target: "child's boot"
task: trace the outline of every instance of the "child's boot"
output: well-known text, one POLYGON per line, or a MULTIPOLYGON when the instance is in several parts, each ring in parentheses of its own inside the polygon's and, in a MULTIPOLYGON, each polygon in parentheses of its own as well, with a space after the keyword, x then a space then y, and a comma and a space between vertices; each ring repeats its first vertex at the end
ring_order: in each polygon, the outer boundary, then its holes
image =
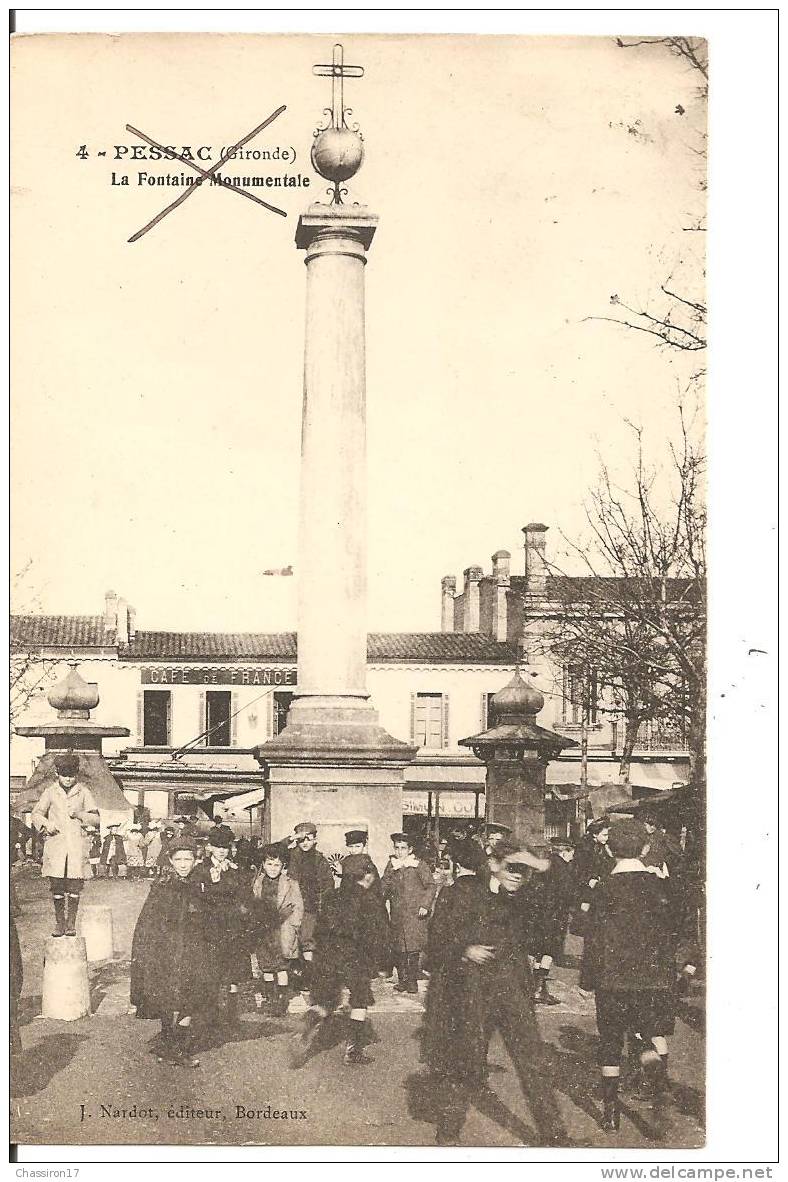
POLYGON ((618 1130, 620 1126, 619 1085, 619 1075, 614 1076, 602 1076, 603 1113, 601 1123, 602 1129, 609 1132, 618 1130))
POLYGON ((349 1023, 348 1039, 345 1046, 343 1061, 345 1066, 365 1065, 374 1061, 363 1051, 365 1022, 350 1018, 349 1023))

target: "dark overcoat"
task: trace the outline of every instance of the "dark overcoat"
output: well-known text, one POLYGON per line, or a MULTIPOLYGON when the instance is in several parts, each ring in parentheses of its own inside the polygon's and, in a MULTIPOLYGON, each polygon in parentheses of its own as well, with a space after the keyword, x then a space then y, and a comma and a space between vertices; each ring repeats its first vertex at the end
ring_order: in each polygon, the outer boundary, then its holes
POLYGON ((297 845, 290 853, 288 868, 289 877, 300 885, 305 914, 316 914, 320 911, 324 897, 330 897, 334 891, 334 878, 329 863, 323 854, 315 848, 309 851, 303 851, 297 845))
POLYGON ((530 1016, 534 1039, 538 1038, 533 1011, 533 982, 527 954, 533 939, 532 915, 524 889, 514 895, 492 894, 487 873, 482 877, 464 875, 440 892, 429 929, 427 962, 431 975, 427 993, 421 1055, 435 1074, 463 1080, 465 1086, 475 1090, 483 1084, 491 1017, 499 1000, 507 995, 515 997, 523 1013, 530 1016), (473 944, 492 945, 496 950, 495 960, 479 967, 463 959, 465 950, 473 944))
POLYGON ((596 888, 588 919, 580 978, 580 987, 588 990, 627 991, 673 990, 675 980, 676 911, 665 883, 652 873, 643 870, 611 875, 596 888))
POLYGON ((103 865, 110 865, 125 866, 127 863, 124 840, 119 834, 107 834, 102 845, 100 857, 100 863, 103 865))
POLYGON ((193 871, 185 880, 173 875, 152 884, 137 921, 132 942, 130 999, 140 1018, 164 1017, 172 1013, 195 1014, 213 1004, 216 987, 221 977, 214 947, 207 937, 208 909, 196 875, 193 871))
POLYGON ((251 978, 251 948, 254 930, 265 921, 258 905, 254 905, 247 877, 236 867, 232 866, 222 872, 217 883, 212 880, 210 860, 196 866, 192 873, 205 903, 206 927, 206 941, 211 947, 216 966, 223 983, 237 984, 251 978))
MULTIPOLYGON (((388 954, 388 938, 387 921, 373 888, 365 889, 356 883, 348 881, 342 890, 326 897, 315 927, 314 993, 322 996, 334 993, 339 984, 346 984, 358 994, 369 991, 369 983, 388 954)), ((373 1000, 369 994, 368 1005, 373 1000)))
POLYGON ((424 908, 429 912, 435 897, 436 890, 431 871, 426 862, 419 860, 416 865, 397 866, 390 860, 384 872, 382 881, 384 896, 390 907, 390 933, 392 949, 396 952, 420 952, 426 949, 429 915, 419 917, 419 909, 424 908))
POLYGON ((530 951, 535 956, 549 955, 555 959, 560 958, 563 952, 570 911, 576 899, 577 885, 572 862, 568 863, 554 854, 551 858, 550 868, 544 873, 533 873, 529 882, 524 888, 533 911, 533 940, 530 951))

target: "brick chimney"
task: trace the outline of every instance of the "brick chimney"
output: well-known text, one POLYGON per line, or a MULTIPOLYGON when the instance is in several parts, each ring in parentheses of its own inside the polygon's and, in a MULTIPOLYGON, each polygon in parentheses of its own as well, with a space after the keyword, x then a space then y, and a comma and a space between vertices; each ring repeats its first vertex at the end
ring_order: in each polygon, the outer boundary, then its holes
POLYGON ((492 556, 492 576, 493 580, 492 597, 492 635, 495 640, 502 641, 507 640, 507 597, 510 584, 510 567, 511 553, 505 550, 500 550, 492 556))
POLYGON ((114 591, 110 590, 105 593, 104 621, 106 629, 115 630, 117 626, 118 606, 118 596, 114 591))
POLYGON ((479 584, 483 576, 483 569, 479 566, 471 566, 464 571, 463 611, 463 632, 478 632, 480 625, 480 591, 479 584))
POLYGON ((118 602, 117 613, 116 640, 117 645, 127 646, 129 638, 129 610, 127 602, 123 598, 119 598, 118 602))
POLYGON ((454 632, 454 599, 456 591, 456 578, 452 575, 447 575, 442 578, 441 583, 442 590, 441 611, 441 630, 444 632, 454 632))
POLYGON ((531 523, 522 528, 524 536, 526 592, 530 594, 544 596, 546 592, 547 567, 546 560, 546 534, 548 527, 539 523, 531 523))
POLYGON ((136 608, 131 605, 128 605, 128 637, 130 642, 134 640, 136 633, 136 608))

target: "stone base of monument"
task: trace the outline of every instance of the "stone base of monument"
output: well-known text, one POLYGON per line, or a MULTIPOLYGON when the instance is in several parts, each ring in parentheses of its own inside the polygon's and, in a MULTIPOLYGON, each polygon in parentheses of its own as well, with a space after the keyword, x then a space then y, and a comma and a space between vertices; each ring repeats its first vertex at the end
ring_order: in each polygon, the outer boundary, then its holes
POLYGON ((84 906, 80 909, 78 922, 79 934, 85 941, 87 956, 87 960, 92 963, 112 960, 114 956, 113 933, 113 924, 111 908, 102 906, 84 906))
POLYGON ((90 998, 86 944, 82 937, 67 937, 49 938, 46 946, 42 986, 42 1017, 51 1019, 73 1021, 87 1016, 90 1012, 90 998))
POLYGON ((288 835, 300 821, 313 821, 318 829, 318 847, 326 854, 345 851, 345 831, 364 828, 369 834, 369 854, 382 871, 391 852, 390 834, 402 828, 402 797, 405 767, 413 761, 415 748, 390 736, 379 724, 377 712, 363 699, 355 703, 329 696, 297 699, 289 711, 287 727, 275 738, 255 750, 256 757, 266 766, 269 791, 267 819, 271 841, 288 835))

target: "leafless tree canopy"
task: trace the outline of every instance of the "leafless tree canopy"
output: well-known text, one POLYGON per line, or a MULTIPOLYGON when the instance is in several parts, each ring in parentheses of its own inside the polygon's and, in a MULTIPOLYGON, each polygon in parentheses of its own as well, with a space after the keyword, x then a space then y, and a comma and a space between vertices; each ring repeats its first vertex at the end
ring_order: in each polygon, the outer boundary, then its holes
POLYGON ((669 473, 647 464, 641 431, 635 427, 636 457, 631 481, 624 487, 614 480, 606 464, 601 462, 599 480, 586 505, 590 545, 569 544, 585 569, 583 577, 553 576, 557 599, 556 614, 543 637, 553 654, 563 663, 593 670, 599 691, 609 691, 605 708, 621 716, 625 725, 621 774, 626 779, 639 727, 648 720, 678 731, 688 740, 693 781, 705 780, 706 636, 706 589, 704 459, 689 431, 681 408, 679 444, 672 448, 669 473))

